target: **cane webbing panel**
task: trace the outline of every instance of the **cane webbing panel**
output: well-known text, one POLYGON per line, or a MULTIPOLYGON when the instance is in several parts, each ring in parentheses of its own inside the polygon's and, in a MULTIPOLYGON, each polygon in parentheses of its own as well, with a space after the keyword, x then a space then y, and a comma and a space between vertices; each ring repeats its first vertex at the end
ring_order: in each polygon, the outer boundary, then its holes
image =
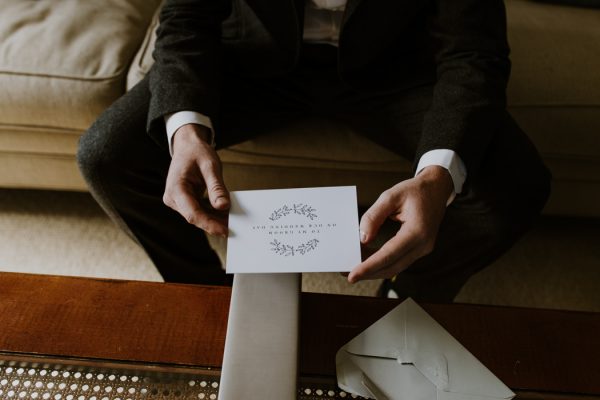
POLYGON ((84 366, 0 361, 0 399, 87 400, 189 399, 216 399, 219 385, 218 376, 210 371, 202 371, 198 374, 144 372, 124 369, 109 369, 84 366))
MULTIPOLYGON (((31 399, 36 400, 125 400, 183 399, 218 400, 220 370, 211 370, 191 369, 187 372, 174 372, 139 370, 127 368, 109 368, 90 366, 90 362, 83 365, 7 360, 0 360, 0 399, 7 400, 31 399)), ((342 391, 336 387, 335 382, 316 379, 302 378, 298 385, 297 400, 354 399, 362 398, 342 391)))

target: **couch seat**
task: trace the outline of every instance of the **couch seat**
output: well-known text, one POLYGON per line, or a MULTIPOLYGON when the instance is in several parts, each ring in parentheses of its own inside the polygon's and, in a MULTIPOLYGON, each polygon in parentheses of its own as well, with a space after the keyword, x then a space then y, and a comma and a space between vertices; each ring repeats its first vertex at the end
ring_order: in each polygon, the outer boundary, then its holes
POLYGON ((11 174, 1 175, 2 186, 61 187, 61 182, 65 183, 62 188, 81 189, 83 183, 76 170, 73 160, 79 135, 93 122, 97 115, 124 92, 126 76, 132 59, 138 50, 159 0, 104 0, 100 2, 84 0, 40 1, 4 0, 0 2, 0 96, 0 164, 11 174))

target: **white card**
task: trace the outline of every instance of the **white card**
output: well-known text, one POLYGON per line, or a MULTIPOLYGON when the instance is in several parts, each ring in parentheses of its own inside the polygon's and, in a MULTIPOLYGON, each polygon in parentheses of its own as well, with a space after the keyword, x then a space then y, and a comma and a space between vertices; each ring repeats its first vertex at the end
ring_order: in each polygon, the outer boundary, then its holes
POLYGON ((231 192, 231 207, 229 217, 229 231, 226 268, 227 273, 281 273, 304 272, 347 272, 361 262, 356 186, 240 191, 231 192))

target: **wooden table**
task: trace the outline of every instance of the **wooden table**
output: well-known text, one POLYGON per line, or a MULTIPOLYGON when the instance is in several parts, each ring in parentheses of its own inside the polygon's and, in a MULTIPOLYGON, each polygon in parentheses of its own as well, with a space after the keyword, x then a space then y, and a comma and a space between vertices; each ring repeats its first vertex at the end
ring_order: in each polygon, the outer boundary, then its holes
MULTIPOLYGON (((230 294, 230 288, 127 281, 0 273, 0 353, 9 358, 39 356, 70 360, 82 360, 168 368, 219 368, 222 362, 230 294)), ((458 304, 446 305, 422 304, 429 313, 484 364, 523 399, 600 399, 600 313, 590 313, 458 304)), ((399 300, 303 293, 301 311, 300 373, 302 377, 330 380, 335 376, 334 356, 337 349, 397 305, 399 300)))

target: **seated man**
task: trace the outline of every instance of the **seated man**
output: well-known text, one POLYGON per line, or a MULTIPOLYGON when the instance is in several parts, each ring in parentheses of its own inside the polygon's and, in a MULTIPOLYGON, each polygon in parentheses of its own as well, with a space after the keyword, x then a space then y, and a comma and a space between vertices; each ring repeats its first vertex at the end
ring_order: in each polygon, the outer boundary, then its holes
POLYGON ((161 12, 153 66, 147 77, 105 111, 82 138, 78 156, 80 167, 93 195, 111 217, 144 247, 166 281, 212 284, 226 284, 226 278, 202 231, 215 235, 227 236, 226 214, 230 203, 214 144, 225 147, 275 129, 283 135, 289 122, 312 114, 337 119, 403 157, 414 160, 414 177, 387 189, 360 219, 361 241, 369 244, 386 218, 399 222, 399 232, 347 276, 350 283, 365 279, 387 278, 382 291, 429 301, 451 301, 469 277, 505 252, 531 225, 545 203, 549 193, 550 176, 531 142, 506 111, 506 87, 510 69, 504 7, 501 0, 380 0, 168 0, 161 12))

